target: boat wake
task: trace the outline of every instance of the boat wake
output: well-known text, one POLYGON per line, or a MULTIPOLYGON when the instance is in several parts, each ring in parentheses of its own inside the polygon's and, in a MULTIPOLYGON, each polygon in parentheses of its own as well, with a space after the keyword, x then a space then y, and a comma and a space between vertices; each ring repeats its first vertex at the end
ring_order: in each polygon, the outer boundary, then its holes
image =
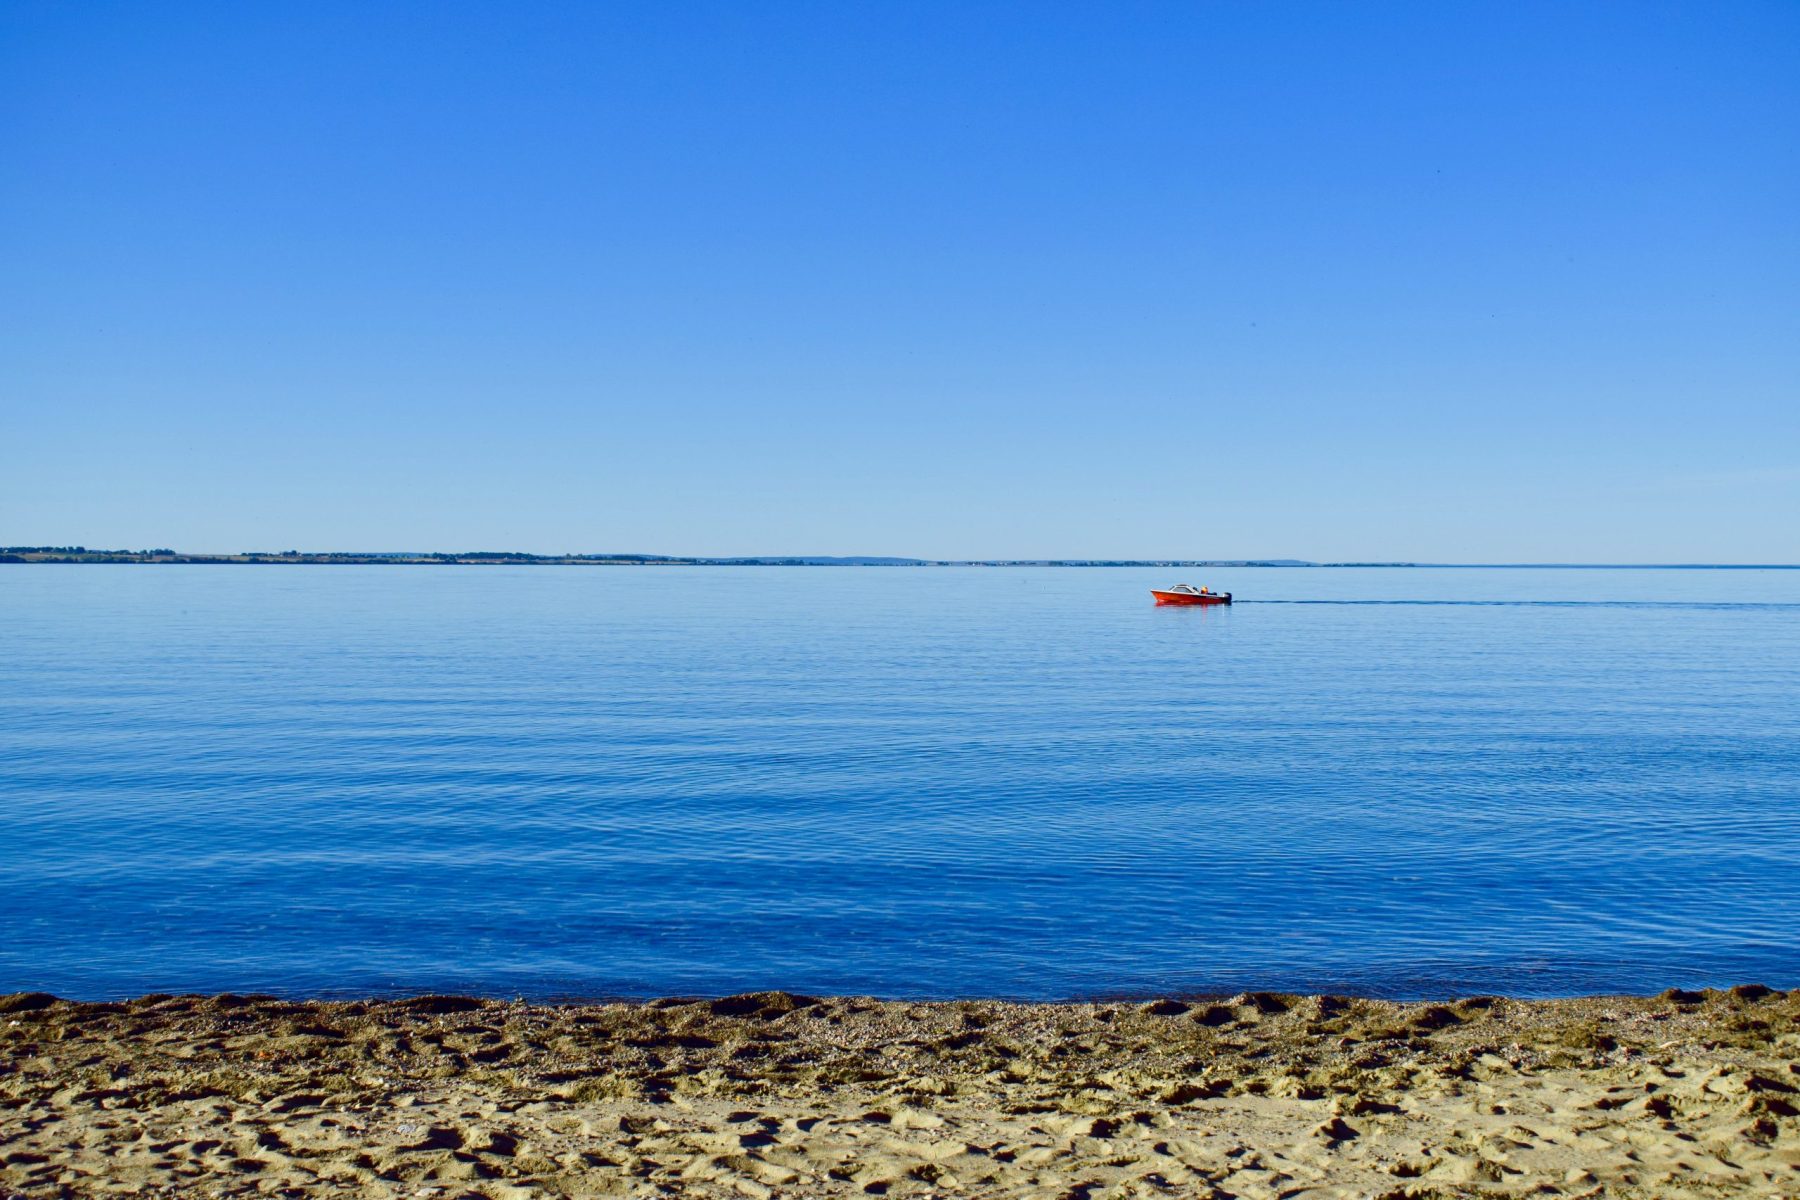
POLYGON ((1365 599, 1270 599, 1238 600, 1238 604, 1369 606, 1521 607, 1737 611, 1756 610, 1800 610, 1800 603, 1788 602, 1623 601, 1531 600, 1365 599))

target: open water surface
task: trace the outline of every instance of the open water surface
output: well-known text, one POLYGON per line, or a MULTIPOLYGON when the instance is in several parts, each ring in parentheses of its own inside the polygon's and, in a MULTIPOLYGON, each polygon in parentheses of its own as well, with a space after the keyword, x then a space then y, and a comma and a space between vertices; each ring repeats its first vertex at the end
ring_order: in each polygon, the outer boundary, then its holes
POLYGON ((762 988, 901 996, 1060 997, 1300 988, 1405 996, 1483 991, 1535 995, 1743 982, 1800 985, 1800 571, 1604 570, 355 567, 0 567, 0 992, 36 988, 79 997, 222 989, 318 995, 434 990, 543 997, 713 994, 762 988), (1239 594, 1233 609, 1155 609, 1146 589, 1185 578, 1239 594))

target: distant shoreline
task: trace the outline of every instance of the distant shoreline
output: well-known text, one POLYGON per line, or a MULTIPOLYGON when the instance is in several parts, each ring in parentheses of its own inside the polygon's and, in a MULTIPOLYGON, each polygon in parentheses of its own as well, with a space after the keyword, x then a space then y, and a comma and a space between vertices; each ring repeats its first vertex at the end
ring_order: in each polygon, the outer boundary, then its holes
POLYGON ((0 546, 0 564, 285 565, 474 566, 854 566, 907 567, 1224 568, 1595 569, 1618 570, 1800 570, 1800 564, 1762 563, 1449 563, 1398 561, 1320 562, 1290 559, 928 559, 872 556, 757 556, 717 557, 640 554, 585 554, 545 555, 516 552, 245 552, 234 554, 184 553, 165 548, 139 551, 90 549, 79 546, 0 546))

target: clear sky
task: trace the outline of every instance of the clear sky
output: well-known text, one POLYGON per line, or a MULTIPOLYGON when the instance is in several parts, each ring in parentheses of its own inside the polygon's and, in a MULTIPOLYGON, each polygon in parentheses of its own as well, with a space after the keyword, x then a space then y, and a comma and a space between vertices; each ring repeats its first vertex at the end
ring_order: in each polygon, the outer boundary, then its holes
POLYGON ((483 549, 970 556, 1269 556, 1487 561, 1800 561, 1800 3, 890 3, 83 3, 12 0, 0 8, 0 543, 237 549, 483 549))

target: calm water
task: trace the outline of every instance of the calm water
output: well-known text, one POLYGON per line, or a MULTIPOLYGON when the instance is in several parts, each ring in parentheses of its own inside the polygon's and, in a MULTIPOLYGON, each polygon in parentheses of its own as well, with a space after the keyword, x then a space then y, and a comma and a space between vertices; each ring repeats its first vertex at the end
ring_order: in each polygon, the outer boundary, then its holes
POLYGON ((717 993, 764 987, 893 995, 1076 995, 1326 988, 1389 995, 1481 991, 1546 994, 1748 981, 1800 985, 1800 571, 469 568, 0 566, 0 987, 84 996, 222 989, 327 994, 429 989, 540 996, 717 993), (1180 576, 1237 591, 1231 610, 1154 609, 1145 589, 1180 576))

